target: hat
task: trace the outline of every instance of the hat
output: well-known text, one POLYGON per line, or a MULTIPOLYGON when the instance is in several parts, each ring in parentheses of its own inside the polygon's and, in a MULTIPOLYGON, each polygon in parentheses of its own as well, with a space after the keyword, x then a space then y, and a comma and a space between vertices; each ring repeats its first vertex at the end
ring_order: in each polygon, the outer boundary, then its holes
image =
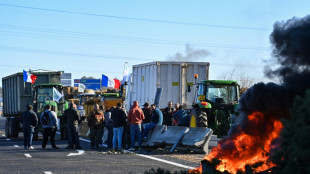
POLYGON ((149 102, 144 102, 146 103, 142 106, 150 106, 149 102))

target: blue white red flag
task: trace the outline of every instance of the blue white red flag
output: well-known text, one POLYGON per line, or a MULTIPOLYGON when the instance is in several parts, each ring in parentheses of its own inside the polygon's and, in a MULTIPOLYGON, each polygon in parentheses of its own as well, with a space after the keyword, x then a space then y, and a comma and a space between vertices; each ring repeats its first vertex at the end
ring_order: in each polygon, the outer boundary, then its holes
POLYGON ((102 86, 105 87, 110 87, 118 89, 120 88, 120 81, 118 79, 114 79, 110 78, 109 77, 102 74, 102 86))
POLYGON ((37 78, 38 77, 34 75, 29 73, 30 72, 28 72, 24 70, 23 71, 23 77, 25 82, 28 82, 33 84, 37 78))

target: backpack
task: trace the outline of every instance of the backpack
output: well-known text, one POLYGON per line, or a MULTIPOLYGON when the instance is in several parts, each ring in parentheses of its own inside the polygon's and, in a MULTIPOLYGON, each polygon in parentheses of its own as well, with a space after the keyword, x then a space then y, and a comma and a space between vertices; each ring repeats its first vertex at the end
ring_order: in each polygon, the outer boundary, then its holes
POLYGON ((49 112, 44 112, 44 113, 41 119, 41 123, 44 125, 48 125, 50 122, 51 121, 49 116, 49 112))
POLYGON ((96 125, 102 125, 102 122, 101 122, 103 119, 103 115, 99 114, 96 114, 94 120, 94 125, 98 126, 96 125))

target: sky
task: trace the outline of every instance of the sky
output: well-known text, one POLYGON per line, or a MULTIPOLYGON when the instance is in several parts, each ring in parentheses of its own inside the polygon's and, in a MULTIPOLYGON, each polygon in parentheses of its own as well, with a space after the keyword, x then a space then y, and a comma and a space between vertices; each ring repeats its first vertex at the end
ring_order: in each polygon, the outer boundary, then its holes
POLYGON ((101 78, 101 73, 113 78, 122 79, 124 63, 128 62, 129 66, 156 61, 180 61, 180 59, 188 61, 210 62, 210 79, 219 79, 232 72, 245 75, 252 78, 256 82, 268 82, 263 73, 265 62, 272 58, 272 46, 269 40, 269 36, 273 30, 273 25, 277 22, 283 22, 294 17, 300 18, 309 15, 310 1, 304 0, 293 1, 289 0, 194 0, 168 0, 145 1, 139 0, 117 1, 95 0, 90 1, 74 0, 47 0, 43 1, 33 0, 0 0, 0 78, 25 70, 42 70, 62 71, 72 74, 72 79, 78 79, 83 76, 101 78))

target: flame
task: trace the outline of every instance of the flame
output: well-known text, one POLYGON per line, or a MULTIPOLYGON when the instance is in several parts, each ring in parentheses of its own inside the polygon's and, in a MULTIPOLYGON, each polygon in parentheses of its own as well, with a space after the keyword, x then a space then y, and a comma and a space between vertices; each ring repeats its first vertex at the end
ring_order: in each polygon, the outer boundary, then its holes
MULTIPOLYGON (((241 131, 237 134, 229 137, 225 137, 222 141, 220 141, 218 146, 212 149, 212 151, 208 155, 204 157, 205 160, 212 161, 212 159, 216 158, 221 161, 219 165, 215 166, 217 170, 223 172, 226 170, 231 173, 236 173, 239 171, 245 171, 245 165, 253 165, 259 162, 261 163, 260 167, 255 168, 253 172, 258 172, 267 170, 276 165, 269 160, 269 154, 272 147, 272 141, 277 138, 278 138, 283 127, 282 123, 278 120, 268 120, 264 119, 264 114, 259 112, 255 112, 248 116, 248 125, 246 125, 247 132, 243 130, 239 127, 241 131)), ((202 167, 200 167, 189 172, 191 173, 202 173, 202 167)))

